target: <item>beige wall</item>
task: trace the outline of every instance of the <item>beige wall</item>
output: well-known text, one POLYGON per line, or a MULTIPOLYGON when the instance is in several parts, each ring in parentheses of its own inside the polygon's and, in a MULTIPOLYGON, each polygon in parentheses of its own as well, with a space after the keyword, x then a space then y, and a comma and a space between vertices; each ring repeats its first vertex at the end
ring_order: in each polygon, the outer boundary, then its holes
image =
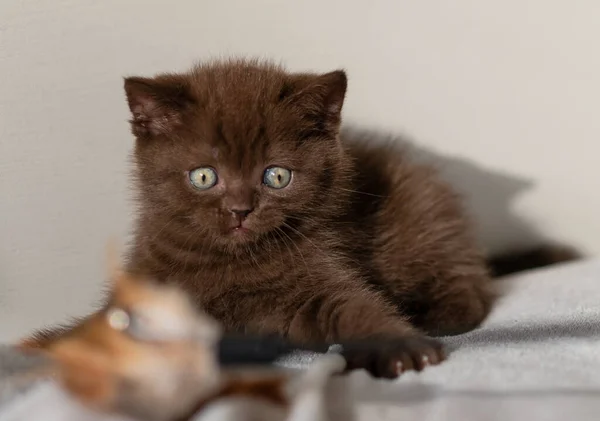
POLYGON ((103 247, 109 234, 125 235, 130 218, 126 180, 126 157, 131 145, 121 75, 183 69, 199 58, 218 55, 247 54, 277 58, 295 70, 346 68, 351 79, 345 114, 346 121, 416 140, 458 186, 468 193, 479 222, 482 241, 493 251, 532 241, 537 230, 554 239, 564 239, 592 253, 600 253, 600 196, 597 192, 600 170, 596 164, 600 154, 600 2, 596 0, 559 1, 541 0, 368 1, 282 0, 199 1, 195 0, 165 1, 123 0, 1 0, 0 9, 0 338, 14 338, 23 329, 87 310, 97 294, 103 274, 103 247))

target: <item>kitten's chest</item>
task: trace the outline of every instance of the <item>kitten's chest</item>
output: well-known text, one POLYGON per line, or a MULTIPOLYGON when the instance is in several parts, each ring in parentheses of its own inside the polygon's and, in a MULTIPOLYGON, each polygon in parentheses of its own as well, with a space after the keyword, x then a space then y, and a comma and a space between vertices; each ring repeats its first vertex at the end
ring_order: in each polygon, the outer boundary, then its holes
POLYGON ((305 276, 302 271, 294 270, 287 266, 280 264, 257 265, 239 264, 239 262, 233 262, 212 267, 207 267, 196 273, 191 274, 171 275, 168 282, 179 283, 198 304, 206 307, 216 301, 227 302, 244 297, 251 297, 279 289, 280 290, 286 285, 292 285, 305 276))
POLYGON ((284 269, 267 273, 257 270, 246 270, 242 273, 231 269, 223 268, 222 272, 188 282, 184 286, 198 307, 220 322, 224 329, 231 331, 276 331, 272 325, 279 327, 287 314, 279 314, 282 310, 282 303, 286 303, 293 297, 298 286, 297 279, 302 279, 303 275, 297 274, 285 273, 284 269))

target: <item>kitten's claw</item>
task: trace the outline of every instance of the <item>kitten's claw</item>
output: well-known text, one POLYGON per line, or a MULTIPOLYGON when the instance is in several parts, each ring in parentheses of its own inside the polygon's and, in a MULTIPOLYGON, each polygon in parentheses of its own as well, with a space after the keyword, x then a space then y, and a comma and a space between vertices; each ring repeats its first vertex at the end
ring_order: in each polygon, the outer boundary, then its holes
POLYGON ((389 340, 374 340, 369 346, 353 344, 344 344, 342 354, 347 359, 347 370, 366 369, 373 377, 390 378, 395 378, 404 372, 409 370, 422 371, 425 367, 438 364, 446 358, 441 342, 437 340, 423 336, 412 336, 389 340))

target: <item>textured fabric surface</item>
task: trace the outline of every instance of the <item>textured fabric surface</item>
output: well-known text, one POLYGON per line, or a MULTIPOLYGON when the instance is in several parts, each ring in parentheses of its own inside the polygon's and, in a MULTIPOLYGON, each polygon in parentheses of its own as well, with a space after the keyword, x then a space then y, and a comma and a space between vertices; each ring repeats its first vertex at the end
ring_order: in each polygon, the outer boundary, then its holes
MULTIPOLYGON (((496 281, 504 296, 487 321, 480 329, 461 336, 443 339, 451 352, 449 360, 442 365, 430 368, 418 375, 408 374, 393 382, 373 380, 363 373, 353 373, 352 385, 359 403, 359 419, 367 421, 376 420, 430 421, 455 420, 527 421, 538 420, 600 420, 600 261, 586 261, 531 272, 496 281)), ((284 363, 300 367, 311 359, 311 355, 302 355, 284 363)))
MULTIPOLYGON (((285 386, 285 393, 289 400, 289 408, 250 398, 224 398, 208 405, 194 417, 192 421, 353 421, 355 417, 355 408, 347 376, 333 376, 345 367, 344 359, 338 355, 327 355, 313 361, 308 370, 299 371, 289 379, 285 386)), ((110 414, 97 412, 81 405, 46 375, 41 376, 27 375, 40 366, 47 367, 47 362, 21 353, 7 346, 0 346, 0 421, 148 421, 110 414)))
MULTIPOLYGON (((504 295, 483 327, 468 334, 444 339, 451 353, 447 362, 418 374, 409 373, 394 381, 376 381, 361 372, 353 373, 348 380, 358 407, 359 420, 409 421, 482 420, 498 421, 515 420, 582 421, 600 419, 600 261, 587 261, 531 272, 496 282, 504 295)), ((306 367, 315 355, 299 354, 280 363, 290 367, 306 367)), ((222 415, 236 412, 227 410, 222 415)))

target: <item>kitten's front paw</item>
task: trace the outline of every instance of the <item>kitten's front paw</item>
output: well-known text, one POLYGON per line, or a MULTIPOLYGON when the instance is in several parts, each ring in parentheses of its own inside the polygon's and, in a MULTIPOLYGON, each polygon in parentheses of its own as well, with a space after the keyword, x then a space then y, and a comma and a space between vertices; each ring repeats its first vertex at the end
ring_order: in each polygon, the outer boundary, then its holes
POLYGON ((374 339, 368 343, 342 343, 342 354, 347 360, 347 370, 364 369, 375 377, 390 378, 395 378, 405 371, 411 370, 422 371, 426 366, 439 364, 446 358, 442 343, 437 340, 424 336, 415 335, 394 339, 374 339))

